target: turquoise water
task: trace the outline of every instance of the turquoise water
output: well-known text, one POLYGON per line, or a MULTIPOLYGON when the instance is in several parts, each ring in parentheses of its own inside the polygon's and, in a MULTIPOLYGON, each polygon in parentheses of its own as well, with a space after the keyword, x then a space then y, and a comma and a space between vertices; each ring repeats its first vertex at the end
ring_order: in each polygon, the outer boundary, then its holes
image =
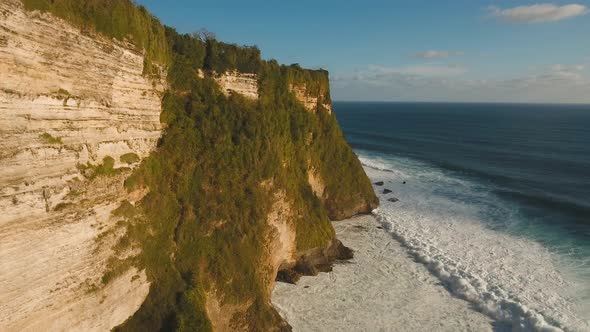
MULTIPOLYGON (((443 204, 430 204, 450 220, 468 219, 496 232, 530 240, 546 249, 554 258, 554 266, 563 273, 565 278, 575 279, 577 288, 571 296, 580 306, 578 315, 585 319, 590 318, 590 106, 548 105, 402 103, 337 103, 333 107, 348 141, 368 167, 375 167, 374 177, 389 178, 387 174, 377 172, 385 170, 406 172, 401 177, 416 182, 416 186, 399 186, 393 190, 399 195, 406 194, 417 202, 419 197, 443 204)), ((399 214, 413 215, 398 206, 399 214)), ((400 177, 390 177, 393 184, 400 177)))

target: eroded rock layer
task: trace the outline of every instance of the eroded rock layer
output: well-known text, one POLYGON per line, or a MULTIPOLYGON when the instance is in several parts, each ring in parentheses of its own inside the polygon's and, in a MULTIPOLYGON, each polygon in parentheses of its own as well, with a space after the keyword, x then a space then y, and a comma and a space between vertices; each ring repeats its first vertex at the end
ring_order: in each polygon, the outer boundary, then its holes
POLYGON ((319 95, 314 95, 308 91, 307 87, 299 85, 291 84, 290 87, 291 92, 295 94, 295 96, 304 106, 307 110, 314 113, 318 111, 318 102, 320 102, 322 107, 330 114, 332 113, 332 107, 331 103, 325 103, 325 96, 321 94, 319 95))
POLYGON ((219 75, 215 75, 215 79, 221 88, 226 95, 230 95, 232 93, 237 93, 254 100, 258 99, 258 80, 256 74, 241 73, 236 71, 231 71, 219 75))
POLYGON ((120 324, 139 307, 150 289, 144 272, 130 269, 104 287, 100 279, 108 267, 107 260, 113 254, 111 247, 121 235, 116 225, 119 219, 111 214, 123 200, 138 201, 144 192, 126 193, 123 182, 134 166, 154 149, 162 129, 159 119, 165 78, 149 79, 143 75, 144 56, 130 45, 87 34, 49 15, 25 11, 19 0, 1 0, 0 5, 0 290, 0 330, 108 330, 120 324), (93 177, 91 171, 106 158, 112 160, 114 165, 105 168, 110 177, 93 177))

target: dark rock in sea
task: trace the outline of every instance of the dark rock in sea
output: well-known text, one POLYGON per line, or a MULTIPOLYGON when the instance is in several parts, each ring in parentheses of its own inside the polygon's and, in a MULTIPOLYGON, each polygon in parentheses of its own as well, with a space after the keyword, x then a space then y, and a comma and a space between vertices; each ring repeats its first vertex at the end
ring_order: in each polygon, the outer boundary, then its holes
POLYGON ((348 205, 344 205, 334 204, 328 199, 325 203, 328 210, 328 214, 329 218, 333 221, 338 221, 350 218, 357 215, 371 214, 373 210, 379 206, 379 201, 376 196, 374 201, 372 198, 369 200, 362 200, 352 204, 348 205))
POLYGON ((383 194, 388 194, 392 192, 392 190, 386 189, 384 189, 383 192, 383 194))
POLYGON ((388 201, 391 202, 397 202, 400 200, 396 198, 389 198, 388 201))
POLYGON ((380 182, 375 182, 374 185, 379 186, 383 186, 384 184, 384 182, 382 181, 378 181, 380 182))
POLYGON ((345 246, 338 240, 334 239, 328 247, 312 249, 302 253, 294 265, 283 267, 280 270, 277 274, 276 281, 294 284, 299 280, 302 275, 311 276, 315 276, 320 272, 328 272, 332 271, 332 267, 335 262, 349 260, 353 258, 353 250, 345 246))
POLYGON ((277 273, 276 281, 279 282, 294 284, 299 280, 302 274, 297 272, 293 269, 285 269, 287 270, 282 270, 277 273))
POLYGON ((406 181, 403 181, 403 184, 406 184, 406 181))

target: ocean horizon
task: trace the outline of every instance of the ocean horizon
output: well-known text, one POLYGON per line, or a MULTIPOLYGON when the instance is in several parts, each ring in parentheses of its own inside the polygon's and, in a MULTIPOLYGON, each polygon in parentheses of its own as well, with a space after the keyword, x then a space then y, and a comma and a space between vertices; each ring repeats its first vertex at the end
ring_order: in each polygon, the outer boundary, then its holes
POLYGON ((590 106, 590 103, 562 102, 508 102, 486 101, 418 101, 410 100, 406 101, 400 100, 391 101, 383 100, 369 100, 365 101, 361 100, 347 100, 342 99, 338 100, 333 100, 333 104, 456 104, 460 105, 464 104, 479 105, 528 105, 536 106, 534 105, 562 106, 590 106))
POLYGON ((590 105, 477 103, 334 102, 334 110, 346 137, 373 182, 384 181, 383 186, 374 186, 382 203, 376 214, 390 232, 406 246, 415 259, 425 264, 455 294, 471 302, 481 311, 498 320, 527 321, 524 308, 529 308, 542 315, 549 325, 580 332, 590 327, 590 105))

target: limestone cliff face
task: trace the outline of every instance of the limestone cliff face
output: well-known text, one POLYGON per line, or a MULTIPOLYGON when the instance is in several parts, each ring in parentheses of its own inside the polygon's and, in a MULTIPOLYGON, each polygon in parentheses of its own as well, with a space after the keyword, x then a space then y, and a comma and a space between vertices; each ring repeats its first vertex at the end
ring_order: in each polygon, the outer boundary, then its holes
POLYGON ((84 35, 64 22, 46 14, 26 12, 19 0, 1 0, 0 5, 0 331, 38 330, 108 330, 121 323, 139 307, 150 289, 144 271, 129 269, 106 287, 101 286, 100 279, 107 268, 107 260, 112 254, 111 248, 121 234, 116 225, 119 218, 110 213, 124 200, 137 201, 143 196, 143 192, 127 193, 123 188, 123 182, 137 163, 154 149, 162 129, 159 119, 164 81, 148 79, 142 75, 144 60, 142 54, 129 45, 93 35, 84 35), (81 165, 100 165, 106 156, 114 159, 113 177, 91 178, 81 165))
POLYGON ((314 113, 318 111, 318 102, 320 102, 322 107, 330 114, 332 113, 332 107, 331 103, 325 102, 326 96, 323 94, 317 94, 315 95, 309 91, 305 85, 290 84, 290 88, 291 92, 295 94, 296 98, 302 103, 307 110, 314 113))
POLYGON ((217 75, 214 74, 216 82, 218 83, 222 90, 226 95, 230 95, 232 93, 237 93, 254 100, 258 99, 258 79, 256 74, 241 73, 237 71, 232 71, 217 75))
MULTIPOLYGON (((214 78, 226 95, 230 95, 232 93, 237 93, 254 100, 258 99, 258 77, 256 74, 242 73, 235 71, 232 71, 221 74, 217 74, 213 73, 214 78)), ((318 101, 328 114, 332 113, 332 104, 326 101, 326 94, 315 94, 309 91, 305 85, 290 84, 289 88, 290 92, 294 94, 295 98, 309 111, 313 113, 318 112, 318 101)), ((204 77, 204 73, 200 72, 201 77, 204 77)))

